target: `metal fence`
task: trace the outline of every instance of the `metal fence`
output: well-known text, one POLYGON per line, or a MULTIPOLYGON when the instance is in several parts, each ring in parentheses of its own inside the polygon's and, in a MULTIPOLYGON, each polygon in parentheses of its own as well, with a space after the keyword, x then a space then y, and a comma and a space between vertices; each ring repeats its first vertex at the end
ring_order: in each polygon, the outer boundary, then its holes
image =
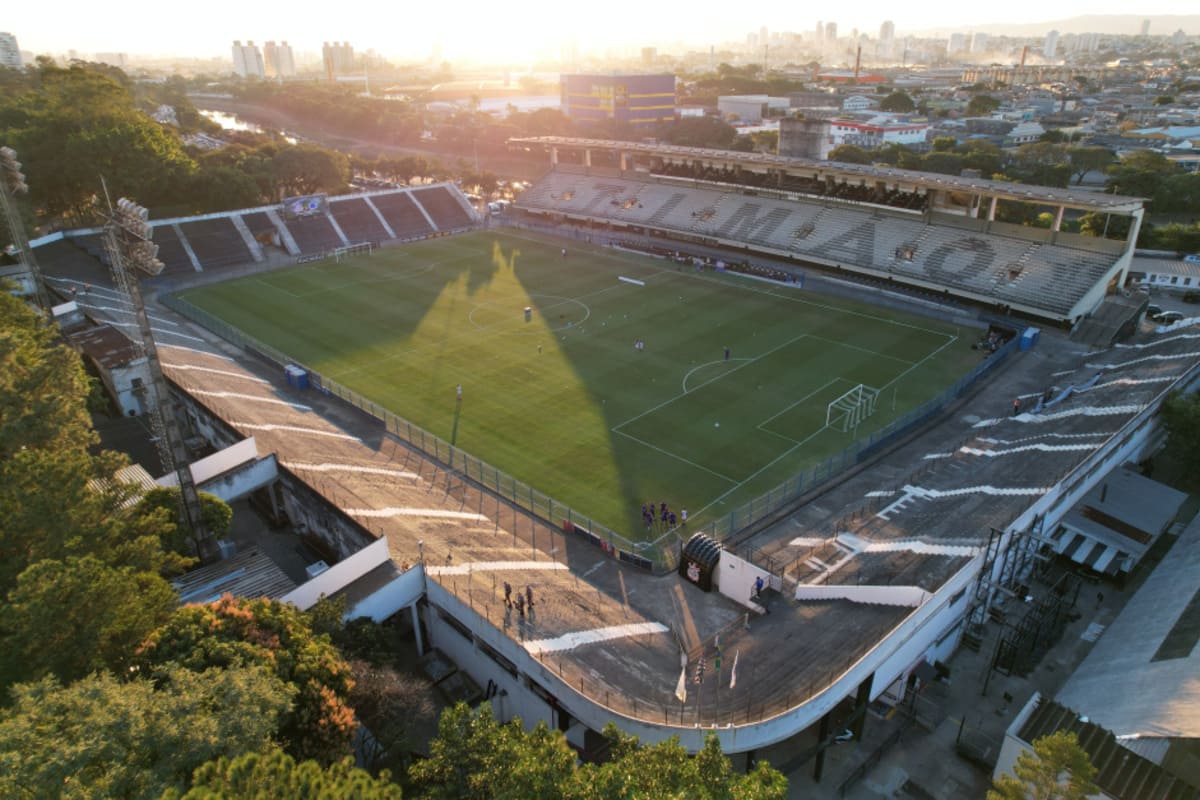
MULTIPOLYGON (((281 352, 178 297, 164 292, 157 298, 164 305, 237 346, 260 355, 283 367, 293 364, 306 369, 313 389, 335 396, 383 422, 388 432, 515 506, 589 542, 623 562, 657 573, 670 571, 678 565, 682 533, 677 527, 652 542, 635 542, 447 442, 281 352)), ((946 406, 1009 356, 1019 343, 1016 336, 941 394, 809 469, 803 471, 737 509, 703 525, 689 524, 688 534, 704 533, 720 543, 742 530, 777 513, 847 469, 863 461, 939 413, 946 406)))

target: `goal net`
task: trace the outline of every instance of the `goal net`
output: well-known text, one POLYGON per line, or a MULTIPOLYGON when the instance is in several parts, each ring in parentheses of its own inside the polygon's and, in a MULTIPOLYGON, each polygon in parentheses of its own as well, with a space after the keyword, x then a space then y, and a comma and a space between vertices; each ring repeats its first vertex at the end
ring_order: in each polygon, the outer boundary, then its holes
POLYGON ((373 243, 361 243, 335 248, 332 253, 336 263, 340 263, 343 257, 348 257, 353 255, 362 254, 370 255, 373 251, 373 243))
POLYGON ((828 404, 826 426, 842 432, 849 432, 855 430, 861 422, 869 417, 874 413, 879 390, 862 384, 843 394, 828 404))

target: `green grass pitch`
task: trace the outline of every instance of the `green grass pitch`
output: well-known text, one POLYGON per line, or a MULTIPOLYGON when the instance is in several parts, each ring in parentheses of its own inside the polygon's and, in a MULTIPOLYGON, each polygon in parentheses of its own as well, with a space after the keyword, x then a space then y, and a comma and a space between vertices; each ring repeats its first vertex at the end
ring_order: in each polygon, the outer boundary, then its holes
POLYGON ((677 266, 665 261, 570 242, 564 259, 559 242, 490 231, 377 250, 373 255, 304 265, 183 292, 182 297, 417 425, 634 540, 659 535, 644 528, 640 508, 646 500, 686 509, 697 523, 729 512, 848 445, 856 435, 825 428, 827 404, 859 383, 880 389, 876 411, 856 432, 861 437, 930 398, 978 362, 969 333, 935 321, 825 297, 803 289, 677 266))

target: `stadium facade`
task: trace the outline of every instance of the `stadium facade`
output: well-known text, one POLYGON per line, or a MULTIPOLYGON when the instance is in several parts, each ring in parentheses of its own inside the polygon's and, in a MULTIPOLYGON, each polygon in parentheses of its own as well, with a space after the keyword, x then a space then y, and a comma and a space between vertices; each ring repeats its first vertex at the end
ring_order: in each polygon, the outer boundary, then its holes
POLYGON ((652 126, 659 123, 673 121, 676 113, 676 80, 673 74, 563 74, 561 78, 561 108, 568 117, 577 122, 588 124, 608 122, 638 126, 652 126))

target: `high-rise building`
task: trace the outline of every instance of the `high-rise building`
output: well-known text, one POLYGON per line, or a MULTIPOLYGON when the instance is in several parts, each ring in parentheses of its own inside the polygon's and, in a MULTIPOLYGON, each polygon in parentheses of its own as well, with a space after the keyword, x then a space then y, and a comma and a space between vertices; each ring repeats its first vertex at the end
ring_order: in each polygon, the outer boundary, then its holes
POLYGON ((265 78, 265 68, 262 53, 252 40, 243 45, 240 41, 234 41, 232 48, 233 64, 235 73, 244 78, 250 77, 265 78))
POLYGON ((293 50, 286 40, 281 42, 267 41, 263 48, 266 76, 273 78, 284 78, 294 76, 296 71, 293 50))
POLYGON ((879 40, 882 45, 890 48, 895 39, 895 27, 893 21, 887 20, 881 24, 879 34, 879 40))
POLYGON ((1046 36, 1043 51, 1044 57, 1049 60, 1055 59, 1060 35, 1057 30, 1050 30, 1046 36))
POLYGON ((0 32, 0 67, 12 68, 18 70, 23 68, 22 60, 16 37, 12 33, 0 32))
POLYGON ((641 58, 643 65, 650 66, 654 64, 657 59, 657 47, 643 47, 641 50, 641 58))
POLYGON ((967 34, 959 33, 955 33, 950 35, 947 51, 949 53, 958 53, 967 50, 969 41, 967 34))
POLYGON ((894 24, 890 19, 881 24, 879 32, 879 39, 877 47, 877 55, 884 58, 889 58, 893 56, 895 48, 895 28, 894 24))
POLYGON ((989 43, 989 34, 982 32, 976 32, 973 37, 971 49, 971 53, 982 53, 987 52, 989 43))
POLYGON ((1149 19, 1144 19, 1141 24, 1140 35, 1144 37, 1149 35, 1151 22, 1149 19))
POLYGON ((824 22, 818 21, 815 28, 815 41, 818 45, 824 41, 824 22))
POLYGON ((833 43, 837 41, 837 22, 830 22, 825 24, 825 40, 830 43, 833 43))
POLYGON ((346 72, 352 70, 354 66, 354 52, 352 46, 347 42, 324 42, 322 52, 324 68, 327 75, 331 75, 346 72))

